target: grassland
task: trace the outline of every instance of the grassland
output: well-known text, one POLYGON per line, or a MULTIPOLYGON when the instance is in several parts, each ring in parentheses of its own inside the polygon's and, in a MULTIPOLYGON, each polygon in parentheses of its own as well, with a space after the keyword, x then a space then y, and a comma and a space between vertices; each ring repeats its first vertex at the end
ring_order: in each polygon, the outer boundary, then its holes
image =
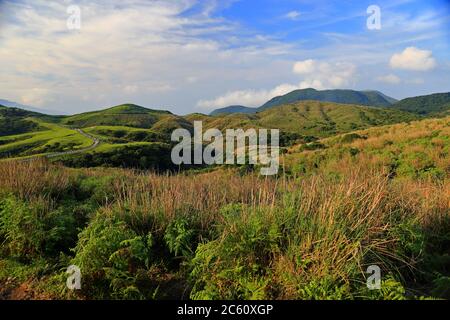
POLYGON ((170 135, 176 128, 184 128, 192 132, 194 121, 203 121, 204 129, 215 128, 222 130, 230 128, 277 128, 281 130, 282 146, 291 145, 302 140, 302 138, 313 139, 328 137, 333 135, 370 127, 415 120, 417 116, 402 111, 313 101, 303 101, 253 114, 236 114, 213 116, 194 114, 181 117, 166 111, 153 110, 130 104, 122 105, 99 111, 85 113, 72 116, 48 116, 17 109, 1 108, 0 115, 11 125, 4 135, 0 135, 0 158, 16 158, 47 155, 57 152, 65 152, 84 149, 92 144, 92 140, 72 129, 80 128, 100 141, 100 147, 70 159, 63 157, 64 163, 78 166, 88 165, 125 166, 138 165, 142 169, 144 164, 149 168, 169 168, 158 158, 166 160, 169 153, 170 135), (114 151, 120 154, 114 162, 108 160, 114 151), (144 153, 136 150, 139 146, 145 147, 144 153), (94 156, 102 161, 91 161, 94 156), (151 163, 149 159, 156 160, 151 163))
POLYGON ((92 145, 92 140, 84 136, 75 130, 63 127, 59 125, 47 122, 34 118, 29 118, 29 121, 35 122, 38 128, 39 126, 39 131, 30 132, 16 135, 0 136, 0 158, 16 158, 34 156, 38 156, 56 152, 62 152, 86 148, 92 145))
MULTIPOLYGON (((283 159, 283 170, 278 177, 262 178, 251 171, 244 172, 238 168, 217 168, 211 171, 168 174, 113 168, 72 169, 43 161, 26 163, 8 162, 0 163, 0 296, 40 299, 159 299, 411 299, 450 297, 450 210, 449 117, 365 129, 291 147, 283 159), (82 269, 82 291, 67 291, 65 269, 73 263, 82 269), (378 265, 382 270, 382 290, 369 291, 365 284, 368 265, 378 265)), ((92 128, 91 134, 112 128, 92 128)))

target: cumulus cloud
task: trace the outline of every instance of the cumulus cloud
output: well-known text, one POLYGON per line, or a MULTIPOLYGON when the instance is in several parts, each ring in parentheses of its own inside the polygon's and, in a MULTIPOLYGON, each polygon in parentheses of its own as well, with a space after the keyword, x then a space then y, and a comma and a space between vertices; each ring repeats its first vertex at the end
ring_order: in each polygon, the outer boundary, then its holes
POLYGON ((295 62, 292 69, 295 74, 301 75, 304 78, 297 84, 282 84, 270 90, 242 90, 232 91, 225 94, 214 99, 208 100, 202 100, 198 102, 197 107, 208 110, 233 105, 243 105, 256 107, 261 105, 274 97, 286 94, 292 91, 299 89, 314 88, 320 90, 332 88, 341 88, 350 84, 352 79, 355 74, 356 68, 353 64, 344 62, 331 62, 319 61, 311 59, 295 62))
POLYGON ((382 82, 389 84, 399 84, 401 81, 401 79, 397 76, 393 74, 389 74, 387 75, 378 77, 377 80, 377 81, 382 82))
POLYGON ((293 67, 293 72, 304 77, 303 81, 299 84, 301 88, 305 88, 312 87, 317 89, 336 88, 341 88, 351 84, 356 71, 356 67, 354 64, 346 62, 333 62, 319 61, 311 59, 296 62, 293 67))
POLYGON ((198 102, 197 106, 202 109, 209 110, 228 106, 233 105, 243 105, 253 107, 259 106, 263 104, 269 100, 274 97, 283 95, 300 88, 294 85, 288 84, 283 84, 269 90, 242 90, 229 92, 223 95, 211 100, 202 100, 198 102))
POLYGON ((422 50, 415 47, 407 47, 403 52, 394 54, 390 60, 390 66, 395 69, 400 69, 416 71, 426 71, 434 69, 437 65, 435 60, 432 55, 432 51, 426 50, 422 50))
POLYGON ((0 96, 15 100, 57 109, 64 108, 71 112, 80 112, 82 108, 94 108, 121 102, 125 99, 153 107, 164 105, 179 106, 177 112, 187 111, 203 96, 206 86, 220 86, 224 78, 233 76, 242 79, 258 72, 258 65, 272 71, 276 62, 273 57, 285 53, 285 48, 277 42, 248 35, 243 37, 235 24, 220 17, 211 16, 212 12, 225 3, 214 0, 175 0, 171 1, 123 0, 119 6, 113 2, 80 0, 76 2, 81 8, 82 25, 80 30, 69 30, 66 25, 68 3, 42 0, 23 0, 23 5, 10 1, 5 4, 7 11, 0 13, 2 25, 0 31, 0 60, 2 64, 2 76, 0 80, 0 96), (176 95, 172 94, 172 90, 178 90, 176 95))

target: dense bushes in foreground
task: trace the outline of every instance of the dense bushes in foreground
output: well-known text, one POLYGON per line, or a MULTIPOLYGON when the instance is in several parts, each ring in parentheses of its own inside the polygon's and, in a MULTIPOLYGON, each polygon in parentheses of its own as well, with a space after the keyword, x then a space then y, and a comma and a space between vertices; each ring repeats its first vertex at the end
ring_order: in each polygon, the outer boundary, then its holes
POLYGON ((220 171, 190 175, 160 175, 117 169, 70 169, 42 162, 20 163, 0 163, 0 298, 17 297, 17 288, 27 286, 29 290, 24 298, 141 299, 187 298, 198 299, 399 299, 424 297, 449 298, 450 278, 450 201, 448 180, 392 178, 387 171, 372 169, 363 163, 349 167, 341 166, 339 174, 327 172, 314 175, 264 179, 252 174, 242 176, 233 171, 220 171), (378 265, 382 268, 383 281, 381 291, 370 291, 365 287, 366 270, 369 265, 378 265), (82 273, 82 290, 74 293, 66 289, 66 267, 72 264, 79 266, 82 273))

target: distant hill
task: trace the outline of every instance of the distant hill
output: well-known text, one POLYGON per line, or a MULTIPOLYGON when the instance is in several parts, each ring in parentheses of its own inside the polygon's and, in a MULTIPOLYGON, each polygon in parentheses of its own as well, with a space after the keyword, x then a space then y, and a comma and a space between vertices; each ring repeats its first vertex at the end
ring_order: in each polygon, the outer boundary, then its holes
POLYGON ((125 126, 139 128, 144 128, 148 129, 156 125, 159 121, 171 119, 176 122, 178 119, 181 123, 183 119, 171 113, 172 112, 167 111, 148 109, 144 107, 132 104, 125 104, 102 110, 84 113, 66 117, 62 119, 61 123, 69 126, 81 128, 95 126, 125 126))
POLYGON ((0 105, 7 107, 14 108, 16 108, 38 113, 50 115, 58 115, 62 113, 57 113, 57 112, 44 109, 37 108, 21 104, 12 101, 1 99, 0 100, 0 105))
POLYGON ((25 133, 33 131, 39 130, 39 125, 27 118, 35 116, 40 116, 41 114, 37 113, 16 108, 13 108, 2 105, 0 105, 0 136, 12 135, 25 133))
POLYGON ((217 128, 222 130, 228 128, 278 128, 283 132, 320 137, 324 137, 339 133, 368 128, 369 127, 410 121, 418 118, 418 116, 402 111, 383 108, 371 107, 356 105, 338 104, 329 102, 311 101, 301 101, 265 110, 254 114, 228 114, 220 116, 208 116, 194 115, 186 117, 191 120, 199 120, 203 121, 206 128, 217 128))
POLYGON ((238 105, 233 105, 235 106, 230 106, 223 108, 217 109, 210 113, 211 116, 223 114, 240 113, 255 113, 256 111, 256 109, 238 105))
POLYGON ((309 100, 322 101, 346 104, 362 105, 367 106, 386 107, 398 101, 377 91, 365 91, 343 90, 327 90, 319 91, 311 88, 309 89, 295 90, 285 95, 273 98, 258 109, 260 111, 277 106, 295 102, 309 100))
POLYGON ((450 92, 446 93, 440 93, 428 95, 409 98, 400 101, 391 106, 392 108, 405 111, 411 112, 417 114, 426 116, 439 115, 445 116, 450 114, 450 92))
POLYGON ((168 111, 154 110, 132 104, 126 104, 102 110, 70 116, 51 116, 14 108, 0 106, 0 158, 8 156, 24 156, 62 151, 89 146, 91 141, 70 128, 80 128, 98 138, 101 142, 100 150, 121 147, 133 146, 132 153, 153 143, 170 143, 171 132, 178 128, 184 128, 192 132, 194 121, 203 121, 204 130, 211 128, 225 129, 254 128, 279 129, 281 133, 280 142, 285 147, 302 139, 311 141, 315 139, 375 126, 406 122, 417 119, 418 115, 398 110, 357 105, 338 104, 329 102, 311 101, 301 101, 251 114, 247 113, 222 114, 214 116, 199 114, 193 114, 182 117, 168 111))

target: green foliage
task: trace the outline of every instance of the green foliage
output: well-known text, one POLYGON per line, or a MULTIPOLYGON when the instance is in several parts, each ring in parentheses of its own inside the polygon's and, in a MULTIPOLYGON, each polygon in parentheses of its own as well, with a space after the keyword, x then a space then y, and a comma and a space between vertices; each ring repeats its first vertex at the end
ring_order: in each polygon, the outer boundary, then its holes
POLYGON ((424 116, 433 115, 448 115, 450 111, 450 93, 439 93, 430 95, 408 98, 395 103, 392 107, 396 109, 415 113, 421 115, 426 115, 424 116))
POLYGON ((180 218, 171 222, 168 226, 165 232, 164 238, 165 242, 171 253, 172 253, 176 256, 190 257, 193 252, 193 247, 195 243, 195 231, 191 228, 188 220, 184 218, 180 218))
POLYGON ((345 134, 341 139, 341 143, 348 144, 346 143, 351 143, 357 140, 363 139, 367 139, 367 136, 362 136, 356 133, 345 134))
POLYGON ((268 288, 270 279, 268 266, 272 258, 279 250, 281 234, 277 224, 264 218, 261 212, 248 213, 245 217, 240 213, 242 209, 237 206, 233 205, 224 208, 222 212, 224 220, 220 238, 198 246, 195 256, 192 260, 190 278, 194 285, 191 295, 193 299, 256 299, 269 298, 268 288))
POLYGON ((325 277, 320 279, 314 279, 309 282, 306 285, 302 285, 298 290, 298 295, 300 299, 305 300, 347 300, 353 298, 350 292, 352 290, 348 284, 339 284, 339 282, 329 277, 325 277))
POLYGON ((70 247, 74 245, 76 238, 78 224, 75 216, 71 213, 70 206, 53 209, 48 207, 49 204, 43 199, 38 199, 30 203, 22 201, 13 196, 8 196, 0 201, 0 238, 4 238, 4 247, 9 251, 11 255, 21 257, 33 257, 40 254, 44 255, 55 256, 59 255, 60 251, 68 251, 70 247))
POLYGON ((99 166, 122 167, 159 170, 164 171, 176 168, 170 159, 170 145, 159 143, 134 144, 116 146, 96 150, 91 153, 87 153, 74 156, 66 156, 58 160, 71 167, 95 167, 99 166))
POLYGON ((392 275, 388 275, 385 279, 381 281, 381 285, 380 290, 368 290, 366 287, 363 291, 364 298, 374 300, 407 300, 405 289, 403 285, 395 279, 392 275))
POLYGON ((301 101, 308 100, 323 101, 339 103, 360 105, 385 107, 390 106, 394 99, 388 97, 378 92, 372 91, 335 90, 330 90, 318 91, 314 89, 303 89, 301 90, 296 90, 283 96, 277 97, 274 98, 262 106, 259 111, 285 104, 301 101))

